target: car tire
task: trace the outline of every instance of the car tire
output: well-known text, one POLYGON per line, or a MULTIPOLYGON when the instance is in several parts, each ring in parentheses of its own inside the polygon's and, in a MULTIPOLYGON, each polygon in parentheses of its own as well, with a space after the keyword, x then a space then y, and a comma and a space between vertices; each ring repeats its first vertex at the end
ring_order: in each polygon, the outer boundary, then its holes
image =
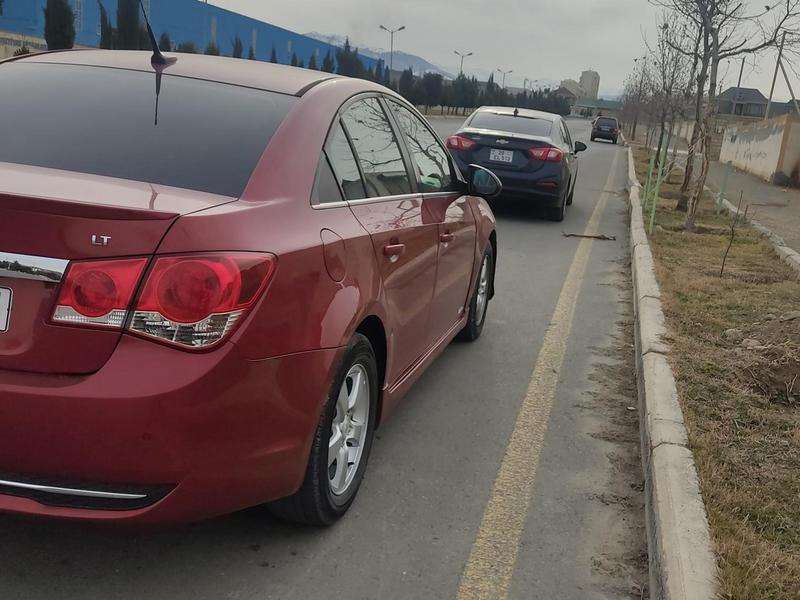
POLYGON ((612 141, 614 142, 612 143, 616 145, 617 143, 617 138, 615 138, 612 141))
POLYGON ((488 305, 491 298, 494 285, 494 277, 495 269, 493 248, 490 243, 484 252, 483 258, 469 306, 469 316, 466 324, 456 337, 460 340, 473 342, 478 339, 482 332, 488 310, 488 305))
POLYGON ((565 215, 565 208, 567 203, 567 199, 563 198, 558 207, 551 207, 547 209, 547 214, 548 220, 556 222, 563 222, 565 215))
POLYGON ((365 336, 356 333, 350 341, 322 412, 313 440, 304 480, 299 490, 291 496, 270 503, 267 508, 277 517, 297 523, 318 526, 330 526, 345 514, 353 502, 363 479, 373 440, 377 413, 379 386, 377 363, 371 343, 365 336), (350 438, 354 425, 366 430, 350 438), (340 449, 333 462, 328 457, 338 445, 340 449), (341 444, 332 440, 337 434, 341 444), (339 469, 345 469, 345 474, 341 477, 339 469), (340 456, 347 457, 340 463, 340 456), (357 462, 350 463, 351 458, 357 462))
POLYGON ((595 137, 591 136, 590 139, 590 141, 594 142, 595 141, 595 137))

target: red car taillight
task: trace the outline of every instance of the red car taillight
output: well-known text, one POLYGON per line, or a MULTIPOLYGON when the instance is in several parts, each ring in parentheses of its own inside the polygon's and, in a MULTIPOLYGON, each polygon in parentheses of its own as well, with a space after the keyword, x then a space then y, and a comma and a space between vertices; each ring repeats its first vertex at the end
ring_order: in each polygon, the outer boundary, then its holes
POLYGON ((557 148, 549 146, 545 146, 543 147, 533 147, 528 150, 528 154, 533 160, 553 162, 560 162, 563 158, 564 152, 557 148))
POLYGON ((206 347, 222 340, 253 305, 267 285, 275 269, 274 255, 240 252, 236 253, 212 253, 157 257, 144 278, 142 290, 129 312, 132 299, 148 260, 144 258, 76 262, 71 264, 66 274, 52 318, 56 323, 121 329, 128 322, 127 329, 138 334, 190 348, 206 347))
POLYGON ((476 142, 466 137, 458 135, 454 135, 446 138, 446 145, 449 149, 461 151, 467 151, 472 149, 476 144, 476 142))
POLYGON ((265 288, 275 270, 275 259, 272 255, 248 253, 210 253, 206 254, 158 257, 146 276, 143 289, 135 305, 129 329, 138 334, 190 348, 206 347, 222 340, 253 305, 265 288))
POLYGON ((96 326, 119 329, 124 325, 135 289, 147 262, 146 258, 130 259, 71 262, 65 277, 52 317, 54 322, 67 324, 96 326))

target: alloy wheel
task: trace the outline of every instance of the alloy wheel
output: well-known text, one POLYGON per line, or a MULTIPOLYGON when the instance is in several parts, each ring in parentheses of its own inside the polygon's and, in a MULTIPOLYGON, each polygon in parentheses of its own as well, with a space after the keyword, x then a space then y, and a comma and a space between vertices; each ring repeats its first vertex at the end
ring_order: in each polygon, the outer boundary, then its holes
POLYGON ((488 256, 485 255, 481 268, 478 285, 476 301, 476 322, 480 324, 484 317, 488 301, 489 287, 489 275, 488 271, 489 267, 489 261, 488 256))
POLYGON ((331 427, 328 455, 328 475, 331 492, 336 496, 344 495, 353 483, 361 461, 368 429, 370 405, 370 383, 367 369, 358 362, 350 368, 342 382, 335 406, 335 412, 331 427))

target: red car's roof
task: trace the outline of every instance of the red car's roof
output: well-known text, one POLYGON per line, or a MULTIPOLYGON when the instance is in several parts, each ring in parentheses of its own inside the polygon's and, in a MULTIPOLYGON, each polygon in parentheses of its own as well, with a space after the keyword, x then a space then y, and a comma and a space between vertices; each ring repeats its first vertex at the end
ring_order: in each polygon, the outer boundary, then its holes
MULTIPOLYGON (((318 83, 338 76, 323 72, 264 62, 213 56, 177 53, 170 53, 166 55, 177 57, 178 61, 165 69, 165 74, 188 77, 256 88, 292 95, 301 95, 306 90, 318 83)), ((78 50, 33 54, 20 59, 28 63, 37 63, 83 65, 154 72, 150 60, 152 53, 148 51, 78 50)))

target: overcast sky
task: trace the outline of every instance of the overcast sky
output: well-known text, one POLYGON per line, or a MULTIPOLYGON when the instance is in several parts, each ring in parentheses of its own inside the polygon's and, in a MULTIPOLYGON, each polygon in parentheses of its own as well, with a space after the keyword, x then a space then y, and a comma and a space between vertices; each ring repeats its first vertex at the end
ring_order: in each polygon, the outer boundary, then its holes
MULTIPOLYGON (((472 66, 486 72, 498 68, 515 70, 506 84, 521 86, 523 78, 556 80, 578 78, 582 70, 593 69, 599 72, 601 93, 618 92, 635 59, 644 53, 643 35, 653 40, 657 11, 645 0, 318 0, 209 0, 212 4, 269 22, 300 33, 312 31, 349 36, 358 43, 375 48, 388 48, 388 34, 379 29, 380 23, 390 27, 404 25, 408 28, 394 36, 396 48, 422 57, 451 71, 458 71, 458 59, 453 49, 476 53, 465 62, 465 72, 472 66)), ((757 63, 745 67, 743 86, 760 88, 764 94, 768 94, 774 67, 774 56, 765 54, 757 63)), ((738 66, 723 65, 724 84, 736 85, 738 66)), ((784 84, 780 81, 775 93, 777 98, 789 97, 784 84)))

